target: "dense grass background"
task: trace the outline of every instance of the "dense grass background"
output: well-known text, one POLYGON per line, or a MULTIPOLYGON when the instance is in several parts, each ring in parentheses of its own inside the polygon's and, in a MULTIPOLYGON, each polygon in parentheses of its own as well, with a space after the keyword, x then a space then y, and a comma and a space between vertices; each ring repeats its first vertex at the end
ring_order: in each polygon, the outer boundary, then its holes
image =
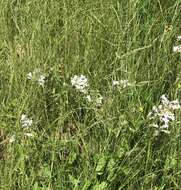
POLYGON ((177 112, 177 118, 170 128, 171 134, 161 134, 157 137, 153 136, 154 131, 148 127, 147 115, 153 105, 158 105, 162 94, 166 94, 171 99, 181 98, 181 70, 180 53, 172 53, 173 46, 178 44, 176 37, 181 34, 180 26, 181 18, 180 10, 181 6, 180 0, 94 0, 0 0, 0 7, 0 153, 0 190, 17 189, 48 190, 117 190, 126 189, 130 190, 141 189, 165 190, 181 189, 181 128, 180 112, 177 112), (101 94, 104 98, 102 106, 98 107, 86 101, 82 94, 77 92, 71 85, 70 78, 76 74, 83 74, 88 77, 92 94, 101 94), (32 72, 39 67, 47 76, 44 88, 27 79, 27 73, 32 72), (32 118, 35 124, 27 131, 33 133, 35 137, 29 138, 24 135, 25 131, 20 124, 20 118, 23 112, 32 118), (112 80, 127 79, 132 82, 137 81, 133 87, 118 90, 112 89, 112 80), (8 139, 15 134, 16 140, 11 144, 8 139))

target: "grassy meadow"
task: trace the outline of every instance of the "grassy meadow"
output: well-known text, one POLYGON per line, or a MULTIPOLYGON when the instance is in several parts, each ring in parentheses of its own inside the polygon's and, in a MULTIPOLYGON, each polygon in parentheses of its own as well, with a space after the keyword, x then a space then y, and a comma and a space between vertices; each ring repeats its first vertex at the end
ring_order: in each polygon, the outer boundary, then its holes
POLYGON ((0 0, 0 190, 177 190, 181 189, 181 113, 177 102, 181 100, 181 58, 180 49, 174 50, 174 47, 181 45, 181 0, 0 0), (150 119, 148 115, 153 109, 155 116, 150 119))

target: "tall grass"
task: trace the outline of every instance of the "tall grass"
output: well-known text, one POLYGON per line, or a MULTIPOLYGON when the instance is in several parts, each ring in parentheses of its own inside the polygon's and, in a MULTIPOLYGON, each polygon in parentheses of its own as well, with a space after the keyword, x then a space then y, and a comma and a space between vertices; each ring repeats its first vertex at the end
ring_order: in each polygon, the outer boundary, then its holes
POLYGON ((0 5, 0 118, 0 190, 20 189, 45 190, 70 190, 118 190, 125 189, 130 190, 141 189, 146 190, 181 189, 181 128, 180 112, 176 111, 176 119, 170 127, 170 134, 162 133, 154 137, 154 129, 149 126, 148 113, 154 105, 159 105, 161 94, 165 94, 171 99, 181 99, 181 75, 180 54, 172 51, 173 46, 180 42, 175 40, 180 33, 181 9, 180 0, 172 0, 166 1, 162 0, 102 0, 98 1, 94 0, 1 0, 0 5), (84 74, 89 80, 89 91, 94 98, 102 96, 104 101, 101 106, 88 102, 82 93, 76 91, 71 84, 71 76, 84 74), (42 87, 35 81, 27 79, 27 74, 39 68, 42 73, 46 73, 46 80, 42 87), (112 80, 128 80, 135 85, 126 88, 116 89, 112 86, 112 80), (22 113, 28 115, 33 121, 33 125, 28 129, 23 128, 20 121, 22 113), (33 138, 26 136, 27 132, 33 134, 33 138), (12 135, 16 140, 11 142, 12 135))

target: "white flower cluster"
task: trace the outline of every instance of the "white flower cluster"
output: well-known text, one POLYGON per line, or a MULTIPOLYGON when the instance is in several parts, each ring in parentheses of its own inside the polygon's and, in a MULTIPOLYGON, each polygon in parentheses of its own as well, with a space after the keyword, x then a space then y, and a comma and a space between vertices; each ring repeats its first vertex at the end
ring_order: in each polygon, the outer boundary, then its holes
POLYGON ((86 98, 88 102, 92 102, 92 100, 91 95, 88 95, 84 98, 86 98))
MULTIPOLYGON (((181 45, 178 45, 173 47, 173 52, 178 53, 178 52, 181 53, 181 45)), ((181 40, 181 36, 178 36, 177 39, 177 41, 180 41, 181 40)))
POLYGON ((112 84, 114 88, 115 87, 126 88, 127 87, 132 86, 134 85, 127 80, 118 80, 120 81, 113 80, 112 84))
POLYGON ((90 103, 92 103, 99 107, 100 106, 101 106, 103 102, 103 98, 102 96, 97 94, 96 92, 96 94, 92 94, 88 92, 88 89, 89 85, 87 77, 83 75, 77 76, 78 75, 74 75, 71 79, 71 85, 78 91, 84 94, 85 95, 87 96, 83 97, 90 103))
MULTIPOLYGON (((16 135, 14 134, 10 137, 9 138, 9 143, 12 143, 16 141, 16 135)), ((23 135, 30 138, 34 137, 34 134, 32 133, 23 133, 23 135)))
POLYGON ((33 120, 28 118, 27 115, 23 114, 22 113, 20 121, 22 126, 22 127, 27 128, 31 127, 33 123, 33 120))
POLYGON ((103 101, 103 97, 102 96, 98 96, 100 97, 96 98, 95 103, 96 101, 96 106, 98 106, 98 107, 102 105, 103 101))
POLYGON ((181 45, 177 45, 179 46, 174 46, 173 48, 173 52, 177 53, 177 52, 181 53, 181 45))
MULTIPOLYGON (((22 114, 20 119, 20 123, 22 127, 26 129, 30 128, 33 124, 33 120, 27 117, 29 116, 26 116, 28 115, 22 114)), ((12 143, 16 141, 16 135, 14 134, 10 137, 9 138, 9 142, 12 143)), ((22 134, 25 136, 28 137, 34 137, 34 134, 29 132, 26 132, 22 134)))
POLYGON ((10 144, 11 143, 15 142, 16 138, 15 135, 12 135, 9 139, 10 144))
POLYGON ((34 137, 34 134, 32 133, 24 133, 25 136, 30 137, 34 137))
POLYGON ((37 81, 40 86, 44 86, 46 77, 46 74, 42 74, 40 70, 38 69, 36 69, 33 73, 31 72, 30 71, 27 75, 27 79, 37 81))
POLYGON ((103 101, 104 97, 103 99, 103 96, 99 95, 98 98, 96 95, 96 97, 92 95, 92 97, 90 94, 85 97, 89 103, 93 103, 98 107, 100 107, 102 105, 103 101))
POLYGON ((85 94, 87 93, 87 89, 89 85, 88 83, 88 79, 83 75, 77 76, 76 74, 75 76, 71 78, 71 82, 72 86, 74 86, 76 89, 77 90, 85 94))
POLYGON ((181 36, 178 36, 177 39, 178 41, 181 40, 181 36))
POLYGON ((103 101, 104 97, 103 99, 103 96, 99 95, 97 98, 97 96, 95 97, 94 95, 94 97, 89 94, 90 95, 88 95, 85 97, 89 103, 93 103, 94 104, 98 107, 100 107, 102 105, 103 101))
POLYGON ((153 106, 152 110, 153 111, 149 112, 148 117, 149 119, 154 121, 156 121, 149 126, 151 126, 156 128, 156 134, 157 134, 161 131, 167 133, 169 133, 168 129, 169 127, 170 122, 174 121, 175 119, 174 110, 180 109, 180 105, 178 100, 169 101, 165 95, 162 95, 161 98, 161 104, 157 107, 158 106, 153 106))

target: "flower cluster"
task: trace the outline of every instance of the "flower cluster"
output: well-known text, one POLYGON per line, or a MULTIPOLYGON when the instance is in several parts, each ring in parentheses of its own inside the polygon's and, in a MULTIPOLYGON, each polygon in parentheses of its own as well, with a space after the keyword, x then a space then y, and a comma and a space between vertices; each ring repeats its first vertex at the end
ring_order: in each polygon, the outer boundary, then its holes
POLYGON ((37 69, 32 73, 33 72, 29 72, 27 75, 27 79, 37 81, 37 82, 40 86, 44 86, 46 77, 46 74, 42 74, 40 70, 38 69, 37 69))
MULTIPOLYGON (((9 138, 9 143, 14 143, 16 140, 17 136, 14 134, 10 137, 9 138)), ((34 133, 27 132, 22 134, 24 135, 24 136, 29 138, 33 138, 34 137, 34 133)))
MULTIPOLYGON (((173 47, 173 52, 178 53, 178 52, 181 53, 181 45, 178 45, 173 47)), ((177 39, 177 41, 180 41, 181 40, 181 36, 178 36, 177 39)))
POLYGON ((175 110, 180 109, 180 105, 178 100, 169 101, 165 95, 162 95, 161 98, 161 104, 158 106, 153 106, 152 110, 150 113, 149 111, 148 118, 153 121, 155 122, 151 124, 151 126, 156 128, 156 134, 157 134, 161 131, 166 133, 170 133, 169 132, 168 130, 170 122, 174 121, 175 119, 174 109, 175 110))
POLYGON ((33 120, 29 118, 28 117, 27 115, 23 114, 21 116, 20 122, 22 126, 22 127, 27 128, 31 127, 33 123, 33 120))
POLYGON ((173 52, 180 52, 181 54, 181 45, 177 45, 179 46, 174 46, 173 48, 173 52))
POLYGON ((46 76, 44 75, 46 74, 41 74, 43 75, 40 75, 38 79, 38 83, 40 86, 44 86, 46 76))
POLYGON ((12 143, 16 140, 16 139, 15 135, 13 135, 9 138, 9 142, 12 143))
POLYGON ((177 39, 178 41, 181 40, 181 36, 178 36, 177 39))
POLYGON ((100 97, 96 98, 95 103, 96 101, 96 106, 100 107, 102 105, 103 101, 103 97, 102 96, 98 96, 100 97))
POLYGON ((76 89, 77 90, 85 94, 87 93, 87 89, 89 85, 88 83, 88 79, 83 75, 77 76, 76 74, 75 76, 71 78, 71 82, 72 86, 74 86, 76 89))
POLYGON ((74 75, 71 79, 71 83, 73 87, 75 87, 76 90, 84 94, 86 96, 84 97, 87 101, 87 102, 95 104, 98 108, 99 107, 101 106, 103 102, 103 98, 100 94, 88 92, 88 89, 89 85, 87 77, 83 75, 77 76, 78 75, 74 75))
POLYGON ((118 80, 120 81, 113 80, 112 84, 114 88, 115 87, 118 87, 123 89, 124 88, 131 86, 132 86, 134 85, 127 80, 118 80))
POLYGON ((103 104, 103 98, 104 100, 103 96, 99 95, 93 96, 95 95, 89 95, 91 94, 88 95, 85 97, 88 102, 91 103, 95 104, 98 108, 99 107, 103 104))
MULTIPOLYGON (((27 117, 29 116, 26 116, 28 115, 22 114, 20 119, 20 123, 23 128, 28 129, 33 125, 33 120, 27 117)), ((9 143, 12 143, 16 141, 17 135, 13 134, 13 135, 9 137, 9 143)), ((29 132, 24 132, 27 131, 26 129, 23 133, 24 136, 29 137, 34 137, 34 134, 29 132)))

